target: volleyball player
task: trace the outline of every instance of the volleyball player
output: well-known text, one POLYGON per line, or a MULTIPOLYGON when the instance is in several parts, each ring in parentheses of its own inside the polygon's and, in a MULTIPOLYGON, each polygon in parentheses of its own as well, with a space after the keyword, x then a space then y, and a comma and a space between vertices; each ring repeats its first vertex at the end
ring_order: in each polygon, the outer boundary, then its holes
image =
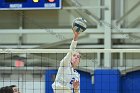
POLYGON ((20 93, 19 90, 16 85, 10 85, 12 86, 8 86, 12 88, 13 92, 14 93, 20 93))
POLYGON ((0 88, 0 93, 20 93, 16 85, 10 85, 12 86, 7 86, 0 88))
POLYGON ((0 88, 0 93, 14 93, 12 88, 8 86, 7 86, 0 88))
POLYGON ((78 51, 77 53, 75 49, 77 45, 78 35, 79 37, 79 32, 77 32, 73 30, 74 36, 70 46, 70 50, 67 54, 60 62, 60 68, 59 66, 58 70, 54 83, 53 82, 52 86, 54 93, 80 93, 80 75, 76 70, 77 67, 80 62, 80 55, 78 51))

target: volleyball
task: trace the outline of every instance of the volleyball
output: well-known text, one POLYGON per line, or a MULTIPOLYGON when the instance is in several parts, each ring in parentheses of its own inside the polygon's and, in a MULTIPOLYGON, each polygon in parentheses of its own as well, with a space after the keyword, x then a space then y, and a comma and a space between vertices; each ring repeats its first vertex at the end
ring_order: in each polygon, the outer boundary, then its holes
POLYGON ((72 23, 72 29, 77 32, 84 32, 86 29, 87 27, 86 23, 88 22, 83 18, 79 17, 75 19, 74 19, 72 23))

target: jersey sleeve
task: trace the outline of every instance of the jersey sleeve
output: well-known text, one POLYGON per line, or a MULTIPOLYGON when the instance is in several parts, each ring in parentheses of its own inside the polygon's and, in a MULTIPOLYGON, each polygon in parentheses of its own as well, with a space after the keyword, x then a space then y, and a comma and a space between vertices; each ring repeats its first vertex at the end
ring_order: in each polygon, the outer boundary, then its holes
POLYGON ((77 45, 77 41, 72 40, 69 51, 66 55, 61 61, 60 64, 60 66, 69 66, 70 60, 71 62, 71 57, 72 57, 75 51, 77 45))

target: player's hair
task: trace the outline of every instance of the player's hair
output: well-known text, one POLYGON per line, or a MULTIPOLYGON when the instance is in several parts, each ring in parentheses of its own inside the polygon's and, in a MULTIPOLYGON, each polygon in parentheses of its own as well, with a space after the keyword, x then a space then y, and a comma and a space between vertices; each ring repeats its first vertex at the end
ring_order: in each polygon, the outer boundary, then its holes
POLYGON ((0 93, 13 93, 13 89, 11 87, 7 86, 4 87, 3 86, 0 90, 0 93))
POLYGON ((73 55, 79 53, 80 55, 80 52, 76 50, 74 50, 71 55, 73 55))
POLYGON ((15 85, 10 85, 9 87, 13 88, 14 87, 18 87, 15 85))
POLYGON ((0 93, 3 93, 4 87, 1 87, 0 89, 0 93))

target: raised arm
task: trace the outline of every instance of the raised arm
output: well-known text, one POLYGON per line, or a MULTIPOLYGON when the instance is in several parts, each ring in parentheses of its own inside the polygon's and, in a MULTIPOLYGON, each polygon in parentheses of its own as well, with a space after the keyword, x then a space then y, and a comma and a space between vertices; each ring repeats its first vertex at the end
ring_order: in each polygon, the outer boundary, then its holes
POLYGON ((70 62, 71 58, 73 55, 73 54, 75 51, 77 45, 77 41, 78 39, 79 33, 75 31, 73 31, 74 34, 73 39, 70 46, 70 50, 67 54, 61 61, 60 66, 68 66, 70 62))
POLYGON ((75 31, 73 31, 74 34, 73 39, 71 43, 70 48, 72 51, 71 52, 75 50, 76 48, 78 39, 79 33, 75 31))
POLYGON ((78 37, 80 33, 73 30, 74 35, 73 40, 76 41, 78 40, 78 37))

